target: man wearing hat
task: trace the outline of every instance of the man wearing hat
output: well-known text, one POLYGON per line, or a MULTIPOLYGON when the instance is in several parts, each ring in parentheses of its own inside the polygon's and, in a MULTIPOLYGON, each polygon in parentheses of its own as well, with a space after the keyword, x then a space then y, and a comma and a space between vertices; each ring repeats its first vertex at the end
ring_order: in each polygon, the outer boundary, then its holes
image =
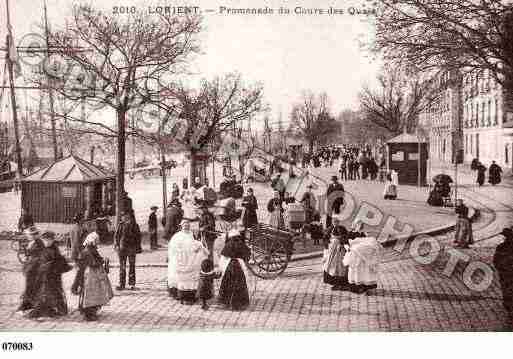
POLYGON ((180 203, 177 199, 173 199, 170 203, 166 211, 165 216, 165 225, 164 234, 163 238, 168 242, 174 234, 178 232, 180 224, 183 218, 183 212, 180 207, 180 203))
POLYGON ((504 241, 497 246, 493 259, 493 263, 498 273, 498 274, 503 296, 503 305, 508 314, 509 327, 513 326, 513 228, 504 228, 501 233, 504 237, 504 241))
POLYGON ((129 275, 128 282, 130 289, 134 290, 136 281, 135 265, 136 261, 136 254, 140 252, 140 233, 131 213, 129 212, 123 212, 122 219, 119 224, 114 237, 115 241, 114 250, 118 253, 120 266, 119 285, 116 289, 119 290, 124 290, 126 282, 126 264, 128 258, 129 270, 129 275))
POLYGON ((332 211, 339 215, 340 209, 344 201, 344 188, 342 184, 338 182, 338 176, 331 176, 332 182, 328 187, 326 195, 328 205, 328 209, 326 219, 326 224, 328 227, 331 226, 332 218, 332 211))
POLYGON ((150 249, 154 250, 159 248, 160 247, 157 242, 157 230, 158 228, 156 212, 157 212, 158 208, 157 206, 151 206, 150 208, 151 212, 148 219, 148 230, 150 237, 150 249))
POLYGON ((314 183, 310 183, 307 187, 307 191, 304 193, 300 202, 303 206, 305 210, 306 219, 306 223, 310 223, 312 220, 313 216, 315 212, 316 204, 315 196, 312 191, 314 187, 314 183))

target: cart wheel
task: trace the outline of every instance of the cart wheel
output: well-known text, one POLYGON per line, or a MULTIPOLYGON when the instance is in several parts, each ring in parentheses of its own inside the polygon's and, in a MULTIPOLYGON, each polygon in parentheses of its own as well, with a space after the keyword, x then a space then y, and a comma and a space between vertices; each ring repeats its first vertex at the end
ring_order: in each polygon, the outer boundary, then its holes
POLYGON ((254 244, 250 244, 252 255, 248 265, 249 270, 256 276, 263 279, 274 279, 283 273, 287 267, 290 257, 286 248, 281 241, 266 241, 260 245, 254 244))

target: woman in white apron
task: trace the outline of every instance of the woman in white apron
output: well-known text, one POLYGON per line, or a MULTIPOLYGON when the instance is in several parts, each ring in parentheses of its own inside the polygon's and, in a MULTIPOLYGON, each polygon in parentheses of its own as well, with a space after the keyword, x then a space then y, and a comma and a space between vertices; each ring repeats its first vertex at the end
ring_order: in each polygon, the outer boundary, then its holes
POLYGON ((181 301, 181 303, 192 304, 196 301, 196 295, 201 267, 201 262, 208 257, 208 250, 202 243, 194 239, 193 234, 190 228, 190 221, 184 220, 181 225, 182 230, 174 235, 171 239, 168 246, 168 287, 169 295, 181 301))

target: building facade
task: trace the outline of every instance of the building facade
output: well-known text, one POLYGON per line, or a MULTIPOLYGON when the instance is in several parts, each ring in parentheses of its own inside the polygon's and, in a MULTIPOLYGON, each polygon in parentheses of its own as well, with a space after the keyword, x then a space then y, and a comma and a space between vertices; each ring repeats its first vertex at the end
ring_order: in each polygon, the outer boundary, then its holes
POLYGON ((462 110, 461 97, 461 74, 457 71, 447 71, 441 73, 436 77, 435 84, 436 96, 430 105, 419 116, 419 126, 423 131, 428 140, 429 146, 429 158, 433 163, 450 164, 452 161, 454 141, 461 141, 461 114, 462 110))
POLYGON ((513 166, 513 96, 507 93, 488 71, 475 71, 463 72, 454 71, 442 73, 437 77, 437 88, 438 94, 430 106, 419 117, 419 125, 428 136, 430 161, 444 165, 451 164, 453 157, 453 146, 459 144, 459 148, 463 149, 464 163, 469 163, 476 157, 487 167, 495 160, 504 170, 511 170, 513 166))
POLYGON ((463 141, 465 162, 470 162, 477 157, 487 168, 493 160, 505 169, 512 169, 513 145, 513 112, 511 100, 504 88, 495 80, 488 71, 470 71, 463 76, 462 100, 463 108, 463 141))

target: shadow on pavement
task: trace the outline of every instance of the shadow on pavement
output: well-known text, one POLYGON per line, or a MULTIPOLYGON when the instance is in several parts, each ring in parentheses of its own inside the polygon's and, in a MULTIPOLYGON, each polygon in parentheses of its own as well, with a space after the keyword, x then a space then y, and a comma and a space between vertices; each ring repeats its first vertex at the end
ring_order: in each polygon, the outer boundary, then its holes
POLYGON ((469 295, 462 295, 442 293, 417 292, 397 290, 384 289, 378 288, 367 293, 368 296, 394 297, 398 297, 406 299, 432 300, 437 301, 443 301, 468 302, 480 300, 501 300, 501 298, 488 296, 476 295, 471 294, 469 295))

